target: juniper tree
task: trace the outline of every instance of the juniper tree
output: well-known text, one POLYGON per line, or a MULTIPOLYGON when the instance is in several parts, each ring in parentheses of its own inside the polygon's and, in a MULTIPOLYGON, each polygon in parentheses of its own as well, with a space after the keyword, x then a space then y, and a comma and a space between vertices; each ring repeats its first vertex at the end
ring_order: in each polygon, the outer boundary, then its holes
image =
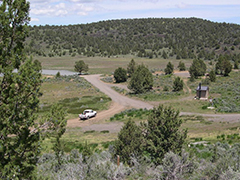
POLYGON ((185 140, 187 136, 187 130, 181 130, 179 129, 182 123, 182 121, 179 117, 179 111, 176 111, 170 107, 163 107, 162 105, 158 105, 160 106, 153 108, 152 112, 150 114, 146 123, 142 123, 141 125, 144 133, 144 149, 151 158, 153 162, 157 165, 161 163, 164 156, 167 152, 171 151, 178 154, 180 153, 185 140))
POLYGON ((35 121, 38 117, 34 114, 38 109, 39 99, 38 99, 41 94, 40 90, 41 80, 41 67, 38 61, 33 62, 33 59, 27 59, 24 53, 24 42, 28 32, 27 27, 29 20, 29 3, 24 0, 2 0, 0 3, 0 72, 2 76, 0 80, 0 149, 0 157, 1 161, 0 166, 0 179, 11 179, 15 178, 20 179, 30 179, 34 170, 40 150, 40 136, 39 131, 31 132, 31 129, 36 125, 35 121), (14 69, 16 69, 17 73, 13 73, 14 69))
POLYGON ((142 153, 142 143, 143 141, 142 136, 143 138, 142 133, 140 129, 135 123, 134 121, 130 120, 128 120, 124 125, 120 131, 118 135, 118 138, 115 143, 115 156, 118 155, 120 156, 120 160, 123 162, 130 164, 131 155, 132 156, 137 157, 141 155, 142 153))
POLYGON ((129 77, 131 77, 134 72, 135 72, 136 68, 136 64, 133 58, 128 65, 127 68, 127 72, 129 77))
POLYGON ((132 76, 130 81, 128 85, 128 88, 132 90, 133 90, 133 92, 137 94, 139 93, 143 93, 152 89, 153 83, 153 77, 151 73, 148 69, 147 67, 142 64, 143 65, 139 65, 136 70, 132 76))
POLYGON ((127 78, 127 72, 124 68, 120 67, 118 68, 114 71, 114 77, 117 83, 124 82, 126 82, 127 78))
POLYGON ((211 82, 215 82, 216 80, 216 74, 214 70, 211 70, 209 73, 209 78, 211 82))
POLYGON ((186 69, 185 64, 181 61, 180 60, 178 67, 180 71, 185 71, 186 69))
POLYGON ((203 76, 205 74, 206 70, 206 65, 203 60, 199 59, 194 59, 192 64, 189 69, 189 72, 192 80, 196 79, 200 76, 203 76))
POLYGON ((182 81, 180 77, 176 77, 173 83, 173 91, 179 91, 183 90, 183 79, 182 81))
POLYGON ((86 63, 82 60, 78 60, 80 61, 75 62, 75 66, 74 67, 76 72, 79 72, 81 74, 83 72, 87 72, 89 68, 88 69, 88 64, 84 64, 86 63))
POLYGON ((46 137, 52 138, 53 148, 57 161, 56 167, 59 168, 62 163, 62 157, 64 153, 63 148, 64 150, 63 145, 60 140, 62 136, 65 132, 66 130, 67 120, 65 119, 66 113, 66 112, 61 105, 55 104, 53 104, 50 110, 46 116, 42 119, 41 124, 45 124, 47 128, 46 133, 41 133, 44 135, 46 135, 46 137))
POLYGON ((174 65, 170 62, 169 61, 165 69, 164 69, 166 76, 168 74, 172 74, 174 69, 174 65))
POLYGON ((226 76, 228 76, 232 69, 232 65, 230 61, 227 59, 225 58, 227 57, 220 56, 217 61, 215 68, 216 73, 219 74, 226 76))

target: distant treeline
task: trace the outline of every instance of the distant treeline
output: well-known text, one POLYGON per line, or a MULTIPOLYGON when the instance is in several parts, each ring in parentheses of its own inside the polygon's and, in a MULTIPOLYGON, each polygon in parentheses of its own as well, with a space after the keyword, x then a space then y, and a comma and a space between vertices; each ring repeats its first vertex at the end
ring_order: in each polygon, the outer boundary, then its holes
POLYGON ((240 25, 224 23, 217 23, 206 20, 195 18, 148 18, 144 19, 128 19, 101 21, 96 23, 74 25, 62 26, 36 26, 30 27, 30 31, 29 36, 26 41, 26 50, 29 55, 47 56, 51 57, 69 55, 74 56, 78 54, 86 56, 103 56, 107 57, 130 54, 140 57, 155 58, 191 59, 196 58, 200 58, 206 60, 211 60, 216 58, 221 54, 226 55, 233 60, 239 59, 240 55, 240 25))

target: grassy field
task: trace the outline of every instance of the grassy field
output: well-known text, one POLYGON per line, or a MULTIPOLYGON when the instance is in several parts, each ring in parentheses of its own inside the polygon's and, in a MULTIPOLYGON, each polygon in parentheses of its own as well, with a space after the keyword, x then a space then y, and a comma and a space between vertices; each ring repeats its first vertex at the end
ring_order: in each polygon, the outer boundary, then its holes
MULTIPOLYGON (((89 73, 92 74, 111 74, 119 67, 121 67, 126 68, 129 63, 133 58, 137 64, 142 64, 142 63, 148 66, 150 70, 155 71, 163 71, 169 61, 173 64, 176 69, 178 65, 180 60, 168 59, 170 60, 162 59, 155 59, 139 58, 135 56, 127 55, 124 56, 113 57, 107 58, 109 57, 95 57, 77 56, 73 57, 69 56, 61 57, 34 57, 34 59, 37 59, 41 62, 43 69, 52 69, 59 70, 64 69, 72 71, 74 71, 74 66, 76 61, 83 60, 89 67, 89 73)), ((181 61, 185 63, 186 67, 190 66, 192 62, 192 60, 183 60, 181 61)))
MULTIPOLYGON (((176 69, 179 62, 178 60, 150 59, 145 59, 127 56, 111 58, 101 57, 74 57, 42 58, 38 59, 42 62, 43 69, 63 69, 72 70, 76 61, 83 60, 89 65, 89 74, 97 73, 104 74, 112 74, 117 67, 122 67, 126 68, 132 58, 139 64, 143 63, 148 66, 151 71, 158 75, 154 75, 154 87, 152 92, 136 96, 128 93, 122 89, 118 88, 113 89, 134 98, 140 99, 151 102, 157 105, 161 103, 167 106, 172 106, 174 109, 187 112, 208 113, 210 114, 215 113, 215 110, 209 110, 204 107, 210 105, 208 101, 204 101, 194 100, 195 90, 198 85, 204 79, 198 79, 194 82, 189 82, 187 77, 182 77, 184 81, 184 90, 181 92, 172 92, 172 82, 176 76, 170 76, 160 75, 160 73, 166 66, 167 62, 171 61, 176 69), (166 90, 165 85, 168 90, 166 90)), ((82 78, 76 79, 69 77, 57 80, 54 78, 45 78, 42 88, 43 95, 40 100, 40 106, 43 112, 53 103, 59 103, 71 109, 68 113, 68 118, 75 118, 80 111, 85 108, 102 108, 97 110, 107 109, 110 101, 107 97, 89 83, 82 78)), ((198 141, 202 141, 214 142, 219 141, 231 143, 235 142, 239 140, 239 130, 240 122, 231 123, 219 122, 213 122, 208 119, 201 116, 181 116, 184 121, 182 128, 188 128, 188 140, 192 142, 198 141)), ((63 141, 65 144, 65 151, 68 152, 74 148, 81 150, 88 143, 92 149, 97 151, 108 147, 117 137, 117 133, 110 133, 107 131, 102 132, 88 131, 84 132, 77 128, 68 128, 63 137, 63 141)), ((216 99, 220 97, 222 101, 227 102, 233 98, 235 105, 239 107, 238 97, 240 92, 238 79, 240 72, 232 72, 229 77, 218 77, 216 82, 208 84, 210 88, 210 96, 216 99)), ((109 121, 119 121, 124 122, 129 119, 139 122, 146 120, 148 115, 142 112, 138 112, 132 115, 127 115, 122 112, 109 119, 109 121)), ((45 151, 50 151, 51 146, 50 139, 46 139, 44 147, 45 151)), ((182 61, 189 67, 192 61, 189 60, 182 61)), ((221 107, 221 104, 216 104, 216 106, 221 107)))
POLYGON ((45 113, 49 108, 52 104, 57 103, 61 104, 65 108, 66 108, 68 113, 67 118, 69 119, 78 117, 78 114, 82 112, 84 109, 89 108, 99 111, 102 110, 107 109, 111 100, 111 99, 97 89, 84 79, 84 78, 76 76, 63 77, 56 79, 52 76, 53 77, 45 77, 42 84, 41 89, 43 95, 40 99, 40 113, 45 113))

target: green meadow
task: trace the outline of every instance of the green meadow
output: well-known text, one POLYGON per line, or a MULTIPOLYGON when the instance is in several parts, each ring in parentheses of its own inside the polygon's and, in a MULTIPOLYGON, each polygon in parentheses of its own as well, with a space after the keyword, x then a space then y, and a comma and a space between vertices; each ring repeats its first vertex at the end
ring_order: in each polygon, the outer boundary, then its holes
MULTIPOLYGON (((188 77, 181 77, 184 82, 184 89, 180 92, 172 92, 172 85, 175 75, 167 76, 162 74, 166 65, 169 61, 174 64, 175 70, 177 70, 178 60, 152 59, 137 58, 133 56, 129 55, 128 56, 114 57, 109 58, 105 57, 86 57, 80 56, 70 57, 34 57, 42 63, 43 69, 64 69, 73 71, 75 62, 79 60, 84 60, 89 66, 89 74, 103 74, 102 78, 111 76, 115 69, 119 67, 126 68, 131 59, 135 60, 137 64, 145 63, 154 75, 154 89, 147 93, 136 95, 118 87, 113 87, 116 91, 132 98, 140 99, 148 102, 154 105, 162 104, 165 106, 172 106, 174 109, 185 112, 191 112, 207 114, 222 113, 225 108, 230 112, 240 112, 238 99, 240 90, 239 81, 240 71, 231 72, 229 77, 217 77, 217 81, 213 83, 207 82, 203 79, 199 78, 194 82, 190 82, 188 77), (205 107, 212 105, 207 101, 194 100, 196 86, 201 82, 209 86, 210 90, 210 95, 214 100, 215 110, 209 110, 205 107)), ((111 99, 107 97, 83 78, 77 76, 61 77, 57 79, 53 76, 44 76, 41 90, 43 95, 40 99, 40 114, 44 114, 53 103, 58 103, 64 106, 68 112, 67 119, 77 118, 79 113, 87 108, 91 108, 100 111, 107 109, 111 103, 111 99)), ((188 128, 188 142, 202 141, 213 142, 218 141, 232 143, 236 142, 239 138, 239 132, 240 120, 233 123, 229 122, 216 122, 212 121, 207 117, 191 115, 193 116, 181 116, 184 122, 182 128, 188 128)), ((107 130, 102 132, 94 131, 82 131, 81 128, 68 128, 62 139, 65 145, 65 151, 68 152, 72 149, 76 148, 80 150, 87 145, 95 151, 100 151, 108 147, 117 137, 117 133, 111 133, 107 130)), ((134 110, 127 112, 121 112, 106 120, 106 122, 126 122, 129 118, 139 123, 147 119, 149 113, 142 110, 134 110)), ((50 151, 51 147, 50 139, 46 139, 44 147, 45 151, 50 151)), ((191 65, 192 60, 182 60, 185 64, 187 68, 191 65)), ((122 84, 127 86, 127 83, 122 84)))

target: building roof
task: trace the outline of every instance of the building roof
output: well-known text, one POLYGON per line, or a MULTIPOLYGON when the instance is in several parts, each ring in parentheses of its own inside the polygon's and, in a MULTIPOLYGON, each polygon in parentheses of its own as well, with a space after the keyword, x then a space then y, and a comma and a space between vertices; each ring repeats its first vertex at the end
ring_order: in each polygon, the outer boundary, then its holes
POLYGON ((208 86, 197 86, 199 87, 195 90, 199 91, 200 90, 205 91, 209 90, 209 87, 208 86), (201 89, 199 88, 201 87, 201 89))

